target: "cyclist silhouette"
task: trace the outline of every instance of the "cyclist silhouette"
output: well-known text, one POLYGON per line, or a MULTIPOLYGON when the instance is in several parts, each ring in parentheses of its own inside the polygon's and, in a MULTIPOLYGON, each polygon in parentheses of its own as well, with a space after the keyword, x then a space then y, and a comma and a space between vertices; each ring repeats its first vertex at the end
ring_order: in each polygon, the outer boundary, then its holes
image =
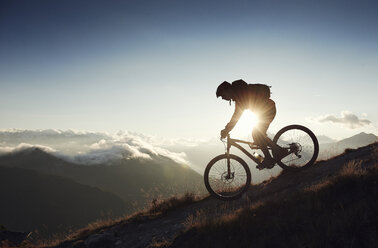
POLYGON ((221 132, 221 138, 225 138, 234 127, 240 118, 244 110, 248 109, 255 113, 258 117, 258 124, 252 129, 252 136, 255 144, 259 145, 264 154, 265 159, 263 160, 262 164, 257 166, 258 169, 273 168, 277 161, 272 158, 267 147, 268 145, 280 152, 280 147, 275 144, 268 138, 266 133, 270 124, 273 120, 275 118, 276 112, 275 102, 270 99, 270 91, 269 86, 258 84, 248 84, 244 81, 240 79, 235 81, 231 84, 225 81, 219 85, 216 92, 216 96, 228 101, 235 101, 235 110, 230 121, 221 132))

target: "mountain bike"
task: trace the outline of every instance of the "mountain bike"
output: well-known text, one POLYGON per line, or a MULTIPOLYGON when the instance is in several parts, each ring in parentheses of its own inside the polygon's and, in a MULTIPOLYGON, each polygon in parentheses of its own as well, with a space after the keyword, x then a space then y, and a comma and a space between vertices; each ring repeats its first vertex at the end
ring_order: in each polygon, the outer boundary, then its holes
MULTIPOLYGON (((205 185, 210 194, 219 199, 224 200, 234 200, 242 196, 243 193, 247 191, 251 183, 251 172, 246 162, 239 156, 229 153, 232 146, 237 148, 250 158, 258 165, 262 163, 262 156, 253 151, 261 149, 259 146, 252 142, 232 138, 228 135, 226 141, 226 149, 225 153, 215 157, 208 164, 205 170, 204 177, 205 185), (246 144, 252 149, 252 153, 248 152, 240 143, 246 144)), ((317 138, 311 130, 301 125, 290 125, 279 130, 272 140, 272 142, 282 148, 285 152, 284 156, 272 147, 267 146, 279 166, 286 170, 299 170, 313 165, 319 153, 319 146, 317 138)))

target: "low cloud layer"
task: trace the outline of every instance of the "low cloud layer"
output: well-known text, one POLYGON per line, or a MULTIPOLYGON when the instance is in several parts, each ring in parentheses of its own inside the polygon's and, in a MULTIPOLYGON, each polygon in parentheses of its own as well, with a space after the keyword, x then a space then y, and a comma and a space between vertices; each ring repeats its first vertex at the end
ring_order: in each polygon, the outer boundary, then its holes
POLYGON ((342 111, 340 117, 333 115, 327 115, 318 117, 313 120, 315 120, 321 123, 329 122, 337 124, 341 124, 348 128, 353 129, 354 129, 370 125, 371 121, 367 119, 361 119, 356 115, 348 111, 342 111))
POLYGON ((76 131, 70 130, 66 131, 56 130, 19 130, 14 129, 10 130, 4 130, 0 131, 0 153, 6 153, 13 152, 32 147, 37 147, 43 150, 65 158, 74 162, 85 164, 94 164, 107 162, 112 160, 123 159, 131 159, 135 158, 151 160, 155 156, 165 156, 180 164, 188 164, 186 154, 182 152, 173 152, 162 146, 155 143, 153 137, 133 132, 121 131, 113 134, 82 131, 76 131))
POLYGON ((5 143, 0 143, 0 155, 2 154, 16 152, 24 150, 30 148, 38 148, 46 152, 51 153, 55 153, 58 152, 54 149, 50 147, 41 145, 35 144, 22 143, 14 147, 15 146, 7 146, 3 144, 5 143))

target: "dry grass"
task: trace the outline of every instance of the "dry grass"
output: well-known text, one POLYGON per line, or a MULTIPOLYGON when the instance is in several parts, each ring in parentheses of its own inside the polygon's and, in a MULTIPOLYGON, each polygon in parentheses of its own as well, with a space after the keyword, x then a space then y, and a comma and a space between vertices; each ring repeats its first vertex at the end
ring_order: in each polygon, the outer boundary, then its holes
POLYGON ((230 204, 226 202, 218 207, 218 208, 205 211, 204 209, 197 210, 195 214, 189 215, 186 219, 184 223, 184 231, 188 231, 188 230, 197 228, 199 229, 204 226, 210 225, 214 225, 221 226, 228 222, 231 222, 237 218, 241 215, 243 211, 252 211, 262 206, 265 202, 259 201, 247 204, 247 207, 238 207, 234 209, 230 204), (214 216, 219 216, 218 218, 214 218, 214 216), (208 212, 211 211, 211 213, 208 212))
POLYGON ((186 219, 184 223, 185 228, 183 229, 188 230, 191 228, 195 228, 193 227, 205 225, 208 220, 207 216, 206 216, 204 211, 200 209, 201 210, 197 210, 195 214, 189 215, 186 219))
POLYGON ((17 245, 16 245, 9 243, 7 240, 5 241, 0 242, 0 247, 3 248, 37 248, 44 247, 38 244, 34 244, 30 241, 23 241, 21 244, 17 245))
MULTIPOLYGON (((261 208, 264 206, 265 202, 261 201, 258 201, 253 203, 247 204, 247 206, 246 207, 242 207, 222 216, 221 217, 211 221, 210 220, 206 223, 204 224, 211 224, 211 223, 217 226, 222 226, 227 225, 235 221, 240 217, 238 216, 242 216, 245 214, 249 214, 250 212, 254 212, 256 209, 261 208)), ((256 216, 254 213, 252 216, 256 216)), ((196 225, 199 227, 202 225, 196 225)))
POLYGON ((357 161, 355 160, 351 160, 353 161, 349 161, 342 169, 339 174, 339 176, 345 177, 350 176, 361 176, 366 174, 367 172, 367 170, 362 167, 362 160, 357 161))
MULTIPOLYGON (((40 248, 47 247, 52 247, 62 243, 63 242, 67 242, 72 241, 79 240, 88 236, 94 233, 98 233, 107 228, 118 224, 122 222, 126 217, 121 217, 116 219, 100 219, 87 225, 86 227, 73 231, 63 234, 56 235, 49 239, 43 239, 34 241, 33 239, 28 240, 23 242, 20 246, 14 246, 16 247, 40 248)), ((13 247, 13 246, 9 246, 9 248, 13 247)))
POLYGON ((181 207, 186 206, 197 201, 201 200, 203 197, 197 196, 192 193, 187 193, 181 196, 173 196, 167 199, 163 199, 161 200, 157 199, 153 199, 148 208, 147 213, 148 213, 152 215, 163 215, 169 212, 181 207))
MULTIPOLYGON (((121 223, 131 217, 129 216, 123 216, 125 217, 121 217, 114 219, 100 219, 87 225, 87 226, 71 233, 66 236, 63 240, 77 240, 90 235, 94 233, 98 233, 102 231, 103 230, 121 223)), ((61 242, 62 240, 56 240, 53 242, 61 242)))
POLYGON ((149 248, 161 248, 170 247, 171 243, 172 242, 165 240, 161 240, 163 241, 154 241, 148 246, 146 247, 149 248))
POLYGON ((335 176, 334 177, 326 178, 321 182, 315 185, 310 186, 304 189, 305 192, 316 192, 325 188, 329 187, 334 184, 338 182, 338 178, 349 177, 358 177, 363 175, 367 175, 365 174, 368 173, 366 169, 362 167, 363 161, 361 160, 352 160, 347 163, 347 164, 343 166, 339 173, 335 176))

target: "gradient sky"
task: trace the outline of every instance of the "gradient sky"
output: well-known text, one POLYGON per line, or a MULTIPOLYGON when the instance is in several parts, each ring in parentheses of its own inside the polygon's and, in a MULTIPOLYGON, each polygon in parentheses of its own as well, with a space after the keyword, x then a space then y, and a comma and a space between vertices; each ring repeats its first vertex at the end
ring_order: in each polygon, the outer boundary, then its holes
POLYGON ((285 125, 296 123, 306 125, 316 133, 339 139, 364 131, 377 134, 378 50, 378 1, 372 1, 181 1, 121 1, 19 0, 21 1, 0 1, 0 129, 16 128, 25 129, 71 129, 114 132, 118 130, 127 130, 167 137, 187 137, 202 138, 216 136, 229 120, 235 107, 215 97, 216 87, 225 80, 232 81, 241 78, 250 83, 260 82, 272 85, 272 98, 276 103, 278 113, 270 128, 273 133, 285 125), (330 122, 319 123, 320 116, 330 115, 340 119, 343 111, 348 111, 359 119, 369 120, 372 124, 351 129, 344 125, 345 118, 336 123, 330 122))

